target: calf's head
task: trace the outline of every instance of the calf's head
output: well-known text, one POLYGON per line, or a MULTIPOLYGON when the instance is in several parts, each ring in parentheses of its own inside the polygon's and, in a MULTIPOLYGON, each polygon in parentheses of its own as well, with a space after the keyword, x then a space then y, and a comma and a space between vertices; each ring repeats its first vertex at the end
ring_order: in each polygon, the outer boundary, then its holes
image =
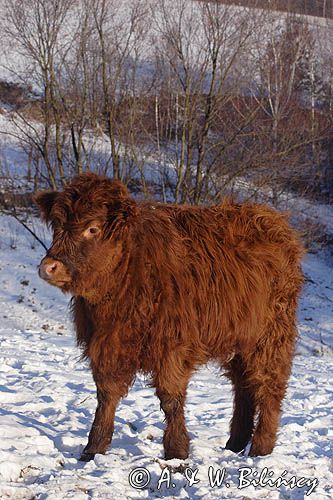
POLYGON ((45 191, 36 194, 34 199, 40 210, 41 218, 53 229, 53 241, 46 255, 42 260, 39 267, 39 276, 49 283, 71 293, 84 295, 84 291, 89 289, 89 283, 103 278, 114 264, 117 257, 120 253, 120 243, 116 235, 120 228, 124 230, 128 216, 136 210, 136 203, 130 197, 126 187, 119 181, 112 180, 92 174, 84 174, 77 177, 61 192, 53 191, 45 191))

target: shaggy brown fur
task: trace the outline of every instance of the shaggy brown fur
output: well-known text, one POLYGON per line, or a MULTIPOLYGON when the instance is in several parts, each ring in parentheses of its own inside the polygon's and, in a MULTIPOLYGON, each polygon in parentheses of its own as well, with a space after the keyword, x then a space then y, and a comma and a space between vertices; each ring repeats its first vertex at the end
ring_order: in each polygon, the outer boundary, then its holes
POLYGON ((281 406, 291 368, 296 334, 295 322, 297 302, 302 282, 300 263, 303 249, 284 217, 267 206, 246 204, 240 205, 227 201, 211 208, 159 204, 137 203, 120 182, 90 174, 78 176, 61 192, 42 192, 35 197, 44 220, 53 226, 54 240, 40 267, 41 277, 73 295, 72 307, 78 342, 89 361, 97 388, 98 404, 88 443, 81 458, 88 461, 96 453, 104 453, 111 441, 116 407, 120 399, 125 396, 138 371, 150 374, 166 418, 166 428, 163 441, 166 458, 187 458, 189 449, 189 441, 184 418, 184 406, 189 379, 196 369, 210 360, 216 361, 232 381, 234 392, 234 411, 227 448, 236 452, 242 451, 252 437, 250 455, 263 455, 271 453, 275 443, 281 406))

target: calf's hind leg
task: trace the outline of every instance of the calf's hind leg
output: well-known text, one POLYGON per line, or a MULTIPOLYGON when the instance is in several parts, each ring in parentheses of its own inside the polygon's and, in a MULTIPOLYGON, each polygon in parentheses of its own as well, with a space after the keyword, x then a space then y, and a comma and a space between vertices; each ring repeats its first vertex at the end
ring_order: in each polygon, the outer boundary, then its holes
MULTIPOLYGON (((253 434, 251 447, 249 452, 250 456, 262 456, 272 453, 276 441, 276 437, 279 424, 281 410, 281 406, 286 390, 289 374, 289 367, 283 363, 285 369, 284 373, 280 373, 278 377, 272 372, 271 376, 262 377, 262 382, 257 384, 256 393, 256 398, 258 409, 258 420, 253 434)), ((280 371, 282 367, 280 364, 280 371)))
POLYGON ((255 406, 254 391, 250 384, 246 374, 241 356, 236 355, 227 366, 226 376, 232 380, 234 395, 234 407, 233 414, 230 426, 230 437, 226 444, 226 448, 236 453, 237 453, 243 450, 251 439, 254 424, 255 406))
POLYGON ((266 342, 262 342, 257 348, 253 355, 249 365, 252 370, 250 377, 252 382, 255 386, 255 396, 258 413, 258 417, 252 440, 250 451, 250 456, 266 455, 271 453, 275 445, 281 410, 282 401, 285 395, 288 381, 291 369, 294 350, 294 342, 296 335, 296 330, 292 314, 286 307, 286 313, 282 312, 276 320, 269 328, 269 335, 266 336, 266 342))

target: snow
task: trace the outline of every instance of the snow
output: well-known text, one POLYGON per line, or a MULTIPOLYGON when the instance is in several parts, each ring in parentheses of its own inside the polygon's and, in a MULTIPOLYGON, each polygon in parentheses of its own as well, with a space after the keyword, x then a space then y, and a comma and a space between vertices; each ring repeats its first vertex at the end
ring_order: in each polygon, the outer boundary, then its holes
MULTIPOLYGON (((116 416, 113 444, 105 456, 96 455, 94 462, 80 463, 78 457, 86 442, 95 407, 95 388, 87 363, 80 361, 80 352, 76 347, 68 310, 68 297, 39 280, 36 269, 44 249, 10 217, 1 216, 0 221, 0 473, 0 499, 7 499, 126 499, 155 498, 205 499, 234 498, 302 499, 309 497, 320 499, 333 499, 333 389, 331 384, 333 373, 333 290, 332 267, 318 255, 308 255, 303 265, 307 280, 301 302, 299 316, 299 340, 287 396, 284 402, 280 430, 276 447, 270 456, 253 458, 235 454, 224 449, 228 436, 228 426, 232 410, 232 396, 230 384, 212 364, 202 368, 189 383, 186 411, 187 426, 191 437, 190 457, 187 461, 172 460, 167 462, 162 459, 163 416, 153 390, 147 386, 143 377, 139 376, 127 397, 120 403, 116 416), (251 481, 272 472, 271 482, 283 476, 290 483, 279 486, 263 486, 255 487, 246 483, 247 468, 251 469, 251 481), (145 468, 150 474, 149 486, 137 490, 129 484, 129 474, 135 481, 137 468, 145 468), (225 475, 222 485, 213 487, 209 481, 209 472, 214 474, 220 469, 225 475), (302 487, 291 487, 297 479, 302 487)), ((48 235, 36 221, 35 228, 46 242, 48 235)))

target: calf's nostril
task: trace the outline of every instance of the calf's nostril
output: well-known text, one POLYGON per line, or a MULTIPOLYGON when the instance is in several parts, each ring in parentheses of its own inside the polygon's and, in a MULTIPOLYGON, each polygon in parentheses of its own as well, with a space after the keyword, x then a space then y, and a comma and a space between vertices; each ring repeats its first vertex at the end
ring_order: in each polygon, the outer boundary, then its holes
POLYGON ((51 275, 55 273, 57 269, 57 263, 54 263, 47 265, 45 269, 47 275, 51 275))

